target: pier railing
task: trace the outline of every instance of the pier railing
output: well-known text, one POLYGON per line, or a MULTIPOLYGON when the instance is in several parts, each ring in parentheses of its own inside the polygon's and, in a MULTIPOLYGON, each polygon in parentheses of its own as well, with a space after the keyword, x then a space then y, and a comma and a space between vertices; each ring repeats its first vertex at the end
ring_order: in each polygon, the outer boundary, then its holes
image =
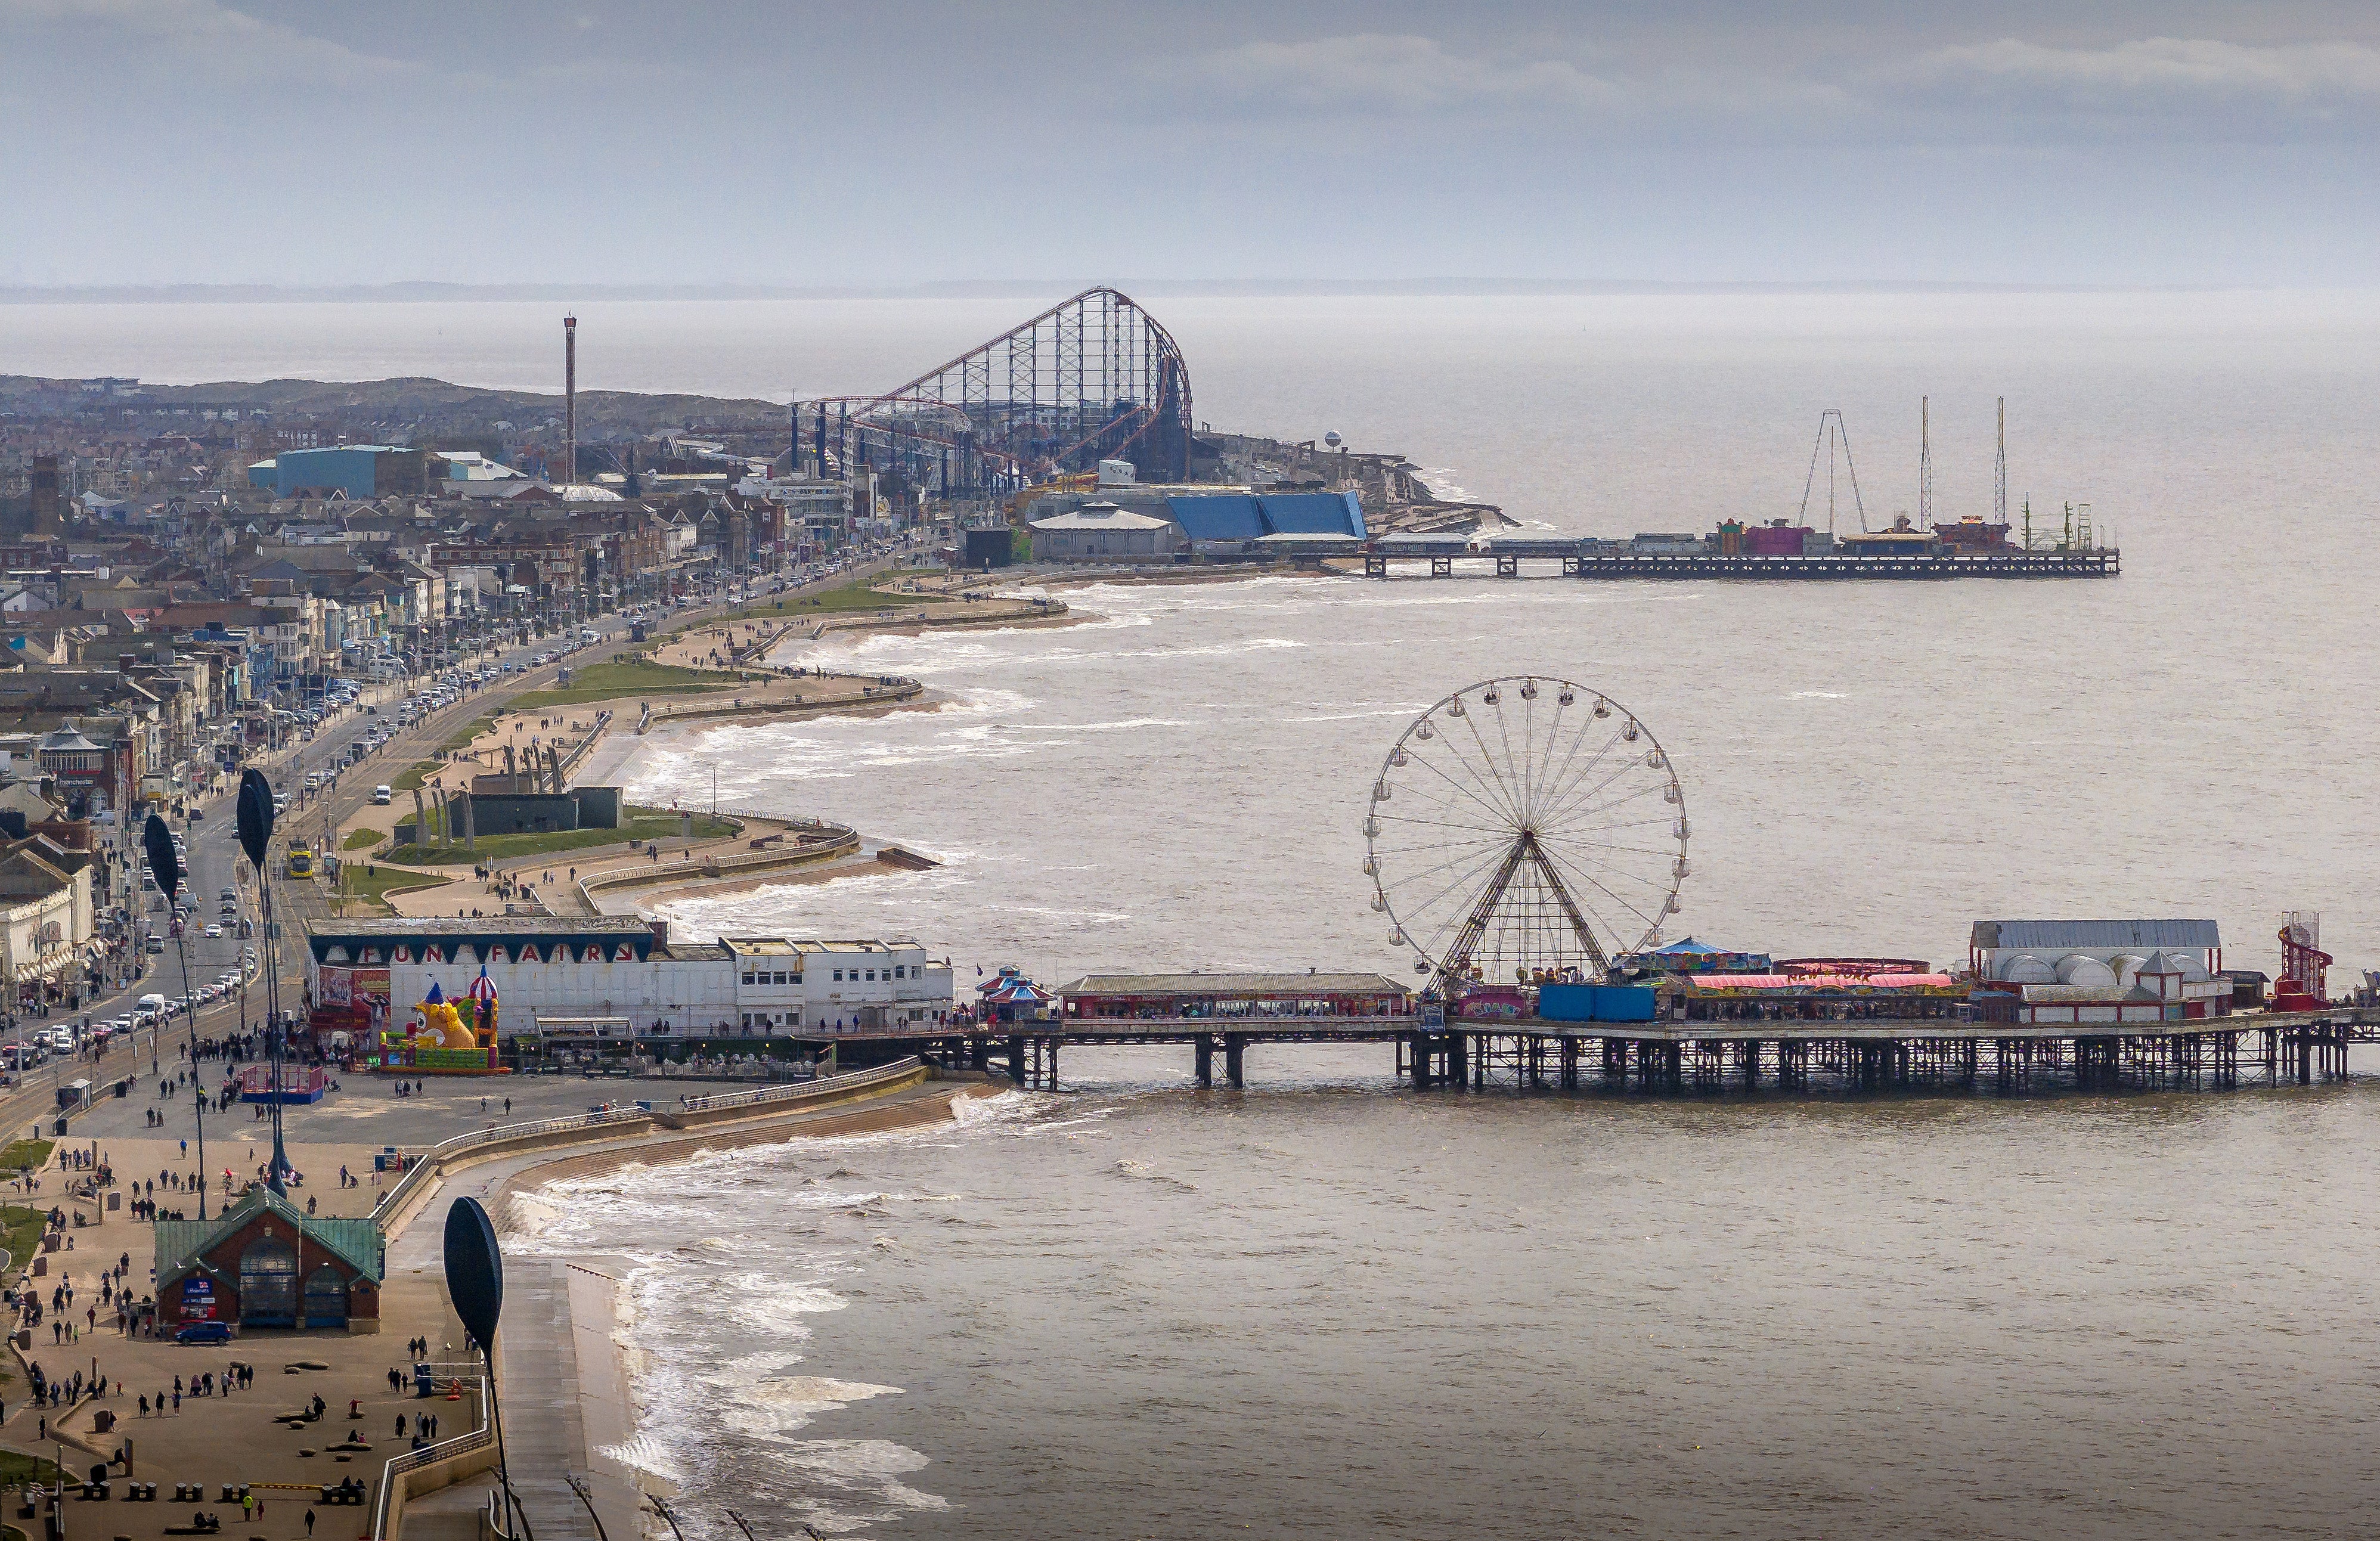
POLYGON ((391 1186, 373 1207, 373 1219, 382 1221, 384 1234, 389 1223, 405 1213, 404 1206, 444 1172, 445 1164, 455 1157, 486 1147, 515 1143, 562 1134, 600 1130, 618 1125, 651 1122, 652 1114, 644 1109, 616 1109, 563 1118, 494 1126, 454 1136, 432 1147, 391 1186))
POLYGON ((395 1541, 401 1531, 404 1510, 410 1498, 448 1486, 461 1478, 493 1467, 497 1460, 497 1438, 489 1418, 489 1401, 483 1377, 475 1365, 469 1377, 453 1377, 469 1387, 480 1426, 468 1433, 401 1454, 387 1461, 374 1504, 370 1541, 395 1541))
POLYGON ((658 1108, 653 1117, 666 1127, 683 1128, 778 1109, 837 1102, 877 1090, 894 1089, 927 1080, 932 1073, 920 1057, 910 1056, 881 1066, 747 1091, 681 1098, 676 1108, 658 1108))
POLYGON ((911 1056, 881 1067, 833 1076, 759 1088, 750 1091, 680 1098, 680 1111, 705 1112, 771 1104, 808 1096, 828 1086, 844 1089, 866 1084, 872 1079, 895 1079, 922 1065, 918 1057, 911 1056))

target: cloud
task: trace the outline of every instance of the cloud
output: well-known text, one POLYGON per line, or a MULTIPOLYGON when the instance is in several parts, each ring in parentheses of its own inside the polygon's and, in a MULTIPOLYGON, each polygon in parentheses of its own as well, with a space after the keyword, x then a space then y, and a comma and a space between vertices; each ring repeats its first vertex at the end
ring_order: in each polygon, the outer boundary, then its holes
POLYGON ((1617 105, 1622 90, 1565 61, 1463 57, 1426 37, 1366 33, 1292 42, 1257 41, 1208 55, 1196 71, 1204 81, 1282 105, 1308 110, 1423 114, 1461 107, 1542 106, 1587 107, 1617 105))
POLYGON ((337 42, 262 19, 213 0, 0 0, 0 30, 28 29, 139 49, 152 60, 179 67, 199 62, 230 79, 281 78, 335 83, 407 74, 411 67, 400 61, 360 53, 337 42))
POLYGON ((1408 34, 1361 33, 1287 42, 1256 41, 1203 55, 1178 79, 1203 103, 1219 94, 1245 112, 1338 116, 1494 118, 1530 115, 1611 122, 1631 118, 1669 121, 1769 115, 1832 118, 1848 102, 1838 86, 1787 76, 1672 69, 1638 72, 1591 69, 1565 58, 1455 52, 1433 38, 1408 34))
POLYGON ((2052 113, 2107 121, 2146 120, 2167 128, 2177 119, 2193 120, 2196 134, 2249 127, 2275 129, 2368 117, 2380 108, 2380 49, 2344 41, 2261 46, 2204 39, 2151 38, 2093 48, 2051 46, 2012 39, 1934 50, 1880 75, 1879 81, 1904 106, 1985 106, 2052 113))

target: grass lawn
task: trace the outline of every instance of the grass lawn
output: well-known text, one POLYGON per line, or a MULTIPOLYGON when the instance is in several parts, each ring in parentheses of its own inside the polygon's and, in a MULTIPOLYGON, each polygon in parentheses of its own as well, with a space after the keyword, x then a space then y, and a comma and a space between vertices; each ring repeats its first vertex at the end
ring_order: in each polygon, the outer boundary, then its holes
POLYGON ((386 836, 385 831, 359 826, 341 840, 340 850, 346 851, 368 849, 380 843, 386 836))
MULTIPOLYGON (((58 1469, 54 1462, 45 1458, 36 1458, 12 1450, 0 1450, 0 1483, 21 1486, 29 1482, 43 1485, 55 1484, 58 1476, 58 1469)), ((11 1525, 5 1530, 7 1535, 25 1541, 26 1533, 19 1527, 11 1525)))
POLYGON ((507 703, 507 710, 531 711, 552 707, 637 697, 697 695, 735 688, 734 681, 722 682, 719 673, 656 663, 643 655, 633 655, 589 665, 575 673, 570 686, 528 691, 507 703))
MULTIPOLYGON (((480 837, 471 851, 456 843, 398 846, 389 853, 389 859, 425 866, 457 865, 562 853, 625 843, 630 839, 645 840, 678 837, 681 827, 680 817, 665 810, 630 806, 627 825, 619 829, 597 829, 480 837)), ((721 838, 735 833, 737 824, 698 815, 692 825, 696 838, 721 838)))
POLYGON ((0 1148, 0 1171, 13 1171, 21 1168, 38 1169, 45 1163, 55 1144, 49 1140, 18 1140, 0 1148))
POLYGON ((419 789, 424 785, 428 776, 443 769, 443 762, 435 760, 423 760, 417 763, 399 775, 390 783, 394 792, 401 793, 419 789))
MULTIPOLYGON (((877 591, 871 582, 854 582, 837 588, 802 595, 786 595, 764 601, 699 624, 706 626, 730 621, 768 621, 836 613, 868 612, 958 601, 941 594, 889 594, 877 591)), ((888 584, 896 580, 893 576, 881 579, 888 584)))
POLYGON ((460 750, 492 726, 503 709, 490 709, 460 728, 441 746, 448 752, 460 750))
MULTIPOLYGON (((45 1211, 12 1205, 0 1207, 0 1246, 6 1247, 11 1269, 21 1271, 37 1250, 45 1226, 45 1211)), ((23 1147, 21 1143, 11 1150, 23 1147)))
POLYGON ((452 879, 430 876, 373 864, 355 862, 343 864, 340 892, 351 908, 358 901, 385 913, 392 913, 386 897, 391 892, 442 887, 454 882, 452 879))

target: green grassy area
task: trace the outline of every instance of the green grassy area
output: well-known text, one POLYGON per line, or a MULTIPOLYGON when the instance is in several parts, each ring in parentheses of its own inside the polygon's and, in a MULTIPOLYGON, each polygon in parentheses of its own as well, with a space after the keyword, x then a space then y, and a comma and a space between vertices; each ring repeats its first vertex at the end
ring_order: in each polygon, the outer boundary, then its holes
POLYGON ((0 1206, 0 1246, 6 1247, 11 1268, 21 1271, 38 1249, 41 1237, 45 1228, 45 1212, 21 1206, 0 1206))
POLYGON ((425 784, 428 776, 443 769, 443 762, 436 760, 421 760, 395 778, 391 783, 393 792, 402 793, 419 789, 425 784))
MULTIPOLYGON (((630 807, 625 827, 480 837, 470 851, 456 843, 399 845, 387 854, 390 860, 427 866, 467 864, 558 854, 641 840, 677 838, 681 831, 680 817, 666 810, 630 807)), ((736 833, 737 824, 698 815, 692 825, 695 838, 721 838, 736 833)))
POLYGON ((385 831, 359 826, 344 837, 340 843, 340 850, 346 851, 369 849, 380 843, 387 836, 385 831))
POLYGON ((22 1168, 38 1169, 45 1164, 55 1146, 55 1142, 47 1140, 18 1140, 0 1148, 0 1171, 13 1171, 22 1168))
POLYGON ((880 579, 853 582, 834 588, 801 595, 787 595, 766 600, 698 624, 704 626, 728 622, 796 619, 823 613, 869 612, 958 601, 950 597, 937 594, 891 594, 876 591, 874 582, 895 583, 907 575, 889 575, 880 579))
POLYGON ((451 752, 462 749, 492 726, 500 713, 500 709, 492 708, 460 728, 442 745, 442 750, 451 752))
MULTIPOLYGON (((12 1450, 0 1450, 0 1484, 13 1485, 20 1487, 29 1482, 42 1485, 54 1485, 58 1479, 58 1468, 52 1460, 37 1458, 12 1450)), ((26 1534, 19 1526, 6 1526, 5 1535, 18 1541, 26 1541, 26 1534)))
POLYGON ((597 663, 576 673, 570 686, 527 692, 507 703, 510 710, 528 711, 607 700, 710 694, 736 687, 735 680, 722 678, 719 672, 660 664, 640 654, 597 663))
POLYGON ((391 914, 386 896, 393 892, 448 886, 455 880, 430 876, 373 864, 354 862, 342 865, 340 893, 348 903, 361 902, 391 914))

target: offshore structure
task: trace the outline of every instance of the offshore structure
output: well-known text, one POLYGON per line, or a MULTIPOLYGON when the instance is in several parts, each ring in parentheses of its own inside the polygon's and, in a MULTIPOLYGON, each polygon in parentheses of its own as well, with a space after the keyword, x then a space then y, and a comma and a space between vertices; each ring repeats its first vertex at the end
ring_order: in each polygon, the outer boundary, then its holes
POLYGON ((1179 482, 1190 474, 1193 399, 1186 364, 1172 335, 1129 296, 1105 286, 1076 295, 934 369, 878 395, 797 398, 790 412, 794 471, 828 480, 859 468, 893 472, 937 496, 980 499, 1005 495, 1061 475, 1095 471, 1101 459, 1129 458, 1148 481, 1179 482))

